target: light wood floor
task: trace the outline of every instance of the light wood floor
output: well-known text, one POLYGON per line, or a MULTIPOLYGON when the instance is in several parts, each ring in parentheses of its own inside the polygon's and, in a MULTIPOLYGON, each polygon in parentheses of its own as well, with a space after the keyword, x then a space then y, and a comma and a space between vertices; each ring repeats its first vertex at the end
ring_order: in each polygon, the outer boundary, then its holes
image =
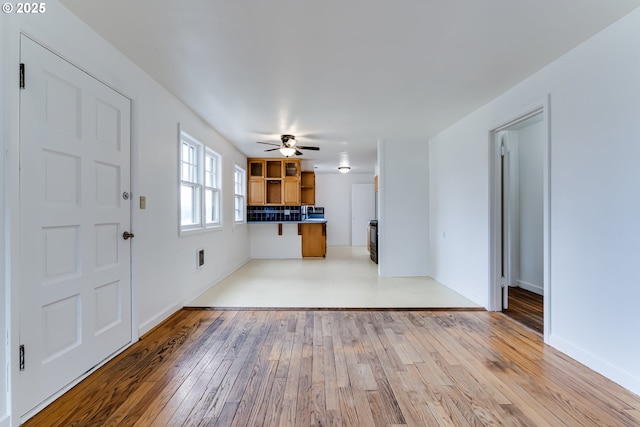
POLYGON ((518 287, 511 287, 509 290, 509 302, 508 309, 503 311, 505 315, 542 334, 544 330, 543 296, 518 287))
POLYGON ((26 423, 30 426, 333 426, 635 426, 640 425, 640 398, 543 344, 539 335, 499 313, 472 311, 393 311, 301 310, 225 311, 184 309, 172 316, 130 348, 26 423))

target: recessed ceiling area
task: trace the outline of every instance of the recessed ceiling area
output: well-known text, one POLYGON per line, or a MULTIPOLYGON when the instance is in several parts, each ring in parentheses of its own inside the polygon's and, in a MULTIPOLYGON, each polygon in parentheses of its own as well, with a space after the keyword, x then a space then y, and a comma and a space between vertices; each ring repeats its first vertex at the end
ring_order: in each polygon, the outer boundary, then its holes
POLYGON ((374 173, 378 139, 402 148, 403 143, 424 141, 496 97, 640 5, 640 0, 545 0, 529 1, 497 0, 405 0, 293 1, 289 0, 201 1, 59 0, 63 4, 205 120, 248 157, 277 156, 255 141, 279 143, 281 134, 295 135, 297 144, 319 146, 320 151, 305 151, 301 158, 308 167, 315 166, 317 172, 338 173, 337 167, 346 162, 353 173, 374 173))

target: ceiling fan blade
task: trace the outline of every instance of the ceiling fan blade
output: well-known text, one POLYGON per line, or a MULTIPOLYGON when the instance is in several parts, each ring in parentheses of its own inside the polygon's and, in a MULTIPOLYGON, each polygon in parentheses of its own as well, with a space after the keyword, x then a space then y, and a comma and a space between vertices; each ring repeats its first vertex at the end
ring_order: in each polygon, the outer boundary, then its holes
POLYGON ((295 155, 299 156, 305 154, 300 151, 296 149, 295 154, 295 155))
POLYGON ((311 146, 296 146, 296 148, 301 149, 312 150, 319 151, 320 149, 319 147, 311 146))
POLYGON ((266 152, 279 150, 279 148, 274 148, 272 149, 263 150, 266 152))
POLYGON ((278 146, 278 147, 282 145, 280 144, 270 143, 268 142, 256 141, 256 143, 270 145, 274 146, 278 146))

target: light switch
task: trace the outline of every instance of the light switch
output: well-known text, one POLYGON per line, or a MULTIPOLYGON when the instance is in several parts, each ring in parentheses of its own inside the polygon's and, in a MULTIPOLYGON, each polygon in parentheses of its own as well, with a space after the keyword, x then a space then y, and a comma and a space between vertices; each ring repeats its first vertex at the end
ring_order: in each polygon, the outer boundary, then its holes
POLYGON ((146 209, 146 196, 140 196, 140 209, 146 209))

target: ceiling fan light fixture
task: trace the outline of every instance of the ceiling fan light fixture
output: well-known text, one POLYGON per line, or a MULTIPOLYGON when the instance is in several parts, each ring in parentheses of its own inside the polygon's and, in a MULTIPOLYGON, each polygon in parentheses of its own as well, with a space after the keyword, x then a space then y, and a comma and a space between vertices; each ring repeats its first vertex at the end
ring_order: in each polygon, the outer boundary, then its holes
POLYGON ((289 147, 281 147, 279 150, 282 155, 286 157, 289 157, 295 154, 296 150, 295 148, 289 147))
POLYGON ((350 171, 351 167, 349 166, 339 166, 338 169, 341 173, 348 173, 350 171))
POLYGON ((294 135, 287 134, 283 134, 282 136, 281 134, 281 140, 283 144, 283 145, 293 147, 297 142, 294 135))

